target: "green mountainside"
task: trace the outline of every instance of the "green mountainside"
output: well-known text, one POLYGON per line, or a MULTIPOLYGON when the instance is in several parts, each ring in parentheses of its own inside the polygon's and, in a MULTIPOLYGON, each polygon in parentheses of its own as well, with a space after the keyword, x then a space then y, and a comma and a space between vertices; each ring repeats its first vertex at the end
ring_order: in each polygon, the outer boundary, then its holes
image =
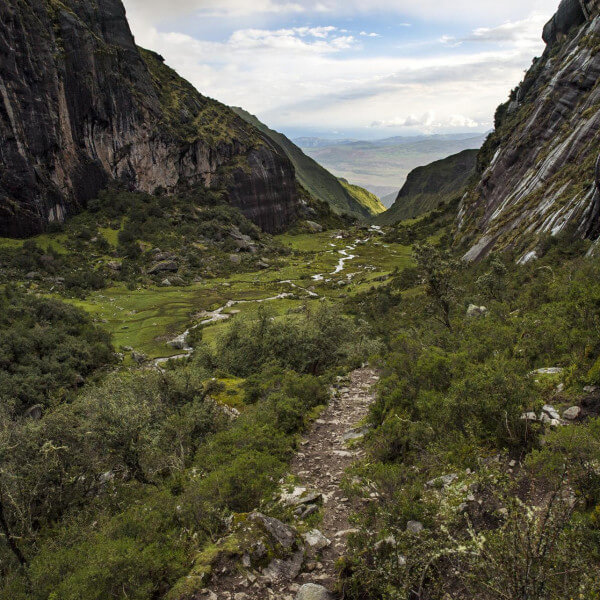
POLYGON ((475 172, 478 150, 466 150, 459 153, 414 170, 409 174, 407 180, 390 209, 377 217, 376 221, 380 224, 391 224, 401 220, 412 219, 437 208, 440 204, 451 200, 463 190, 475 172))
POLYGON ((284 135, 271 129, 261 122, 258 118, 239 107, 232 107, 237 114, 265 134, 282 148, 292 162, 296 170, 296 176, 301 185, 314 197, 329 204, 335 212, 349 214, 359 218, 365 218, 377 213, 373 212, 374 204, 360 189, 351 191, 345 188, 336 177, 307 155, 284 135), (366 199, 367 205, 363 203, 366 199))
POLYGON ((386 209, 377 196, 371 192, 359 186, 350 183, 346 180, 342 178, 338 178, 343 187, 354 197, 359 201, 359 203, 370 211, 372 215, 377 215, 383 213, 386 209))

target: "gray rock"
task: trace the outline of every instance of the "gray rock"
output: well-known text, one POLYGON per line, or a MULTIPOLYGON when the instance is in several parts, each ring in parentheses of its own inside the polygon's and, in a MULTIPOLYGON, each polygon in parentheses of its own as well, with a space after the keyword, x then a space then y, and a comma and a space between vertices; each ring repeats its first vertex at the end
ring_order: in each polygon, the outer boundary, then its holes
POLYGON ((444 488, 452 484, 458 478, 458 474, 446 474, 448 475, 441 476, 433 479, 427 482, 426 485, 428 487, 435 487, 444 488))
POLYGON ((530 373, 532 375, 553 375, 562 373, 564 369, 560 367, 545 367, 547 368, 542 368, 535 370, 530 373))
POLYGON ((307 219, 306 224, 306 225, 310 232, 315 233, 320 233, 323 231, 323 227, 320 224, 313 221, 308 221, 307 219))
POLYGON ((249 520, 260 524, 261 527, 271 536, 273 540, 287 550, 291 550, 296 541, 296 530, 275 518, 267 516, 261 513, 256 512, 249 515, 249 520))
POLYGON ((281 496, 281 502, 286 506, 296 506, 316 503, 314 502, 322 501, 322 493, 302 487, 295 487, 291 493, 283 493, 281 496))
POLYGON ((331 600, 333 598, 326 588, 320 585, 315 584, 311 583, 308 583, 301 586, 296 595, 296 600, 331 600))
POLYGON ((549 405, 544 405, 542 409, 542 411, 546 414, 552 419, 560 419, 560 415, 559 414, 553 406, 549 405))
POLYGON ((111 261, 107 263, 107 267, 112 270, 117 272, 122 270, 122 265, 120 262, 116 261, 111 261))
POLYGON ((34 420, 38 420, 41 419, 43 412, 43 408, 41 404, 36 404, 28 409, 24 414, 24 417, 34 420))
POLYGON ((134 361, 139 364, 143 364, 147 360, 147 356, 143 353, 142 353, 135 351, 131 351, 131 356, 134 361))
POLYGON ((484 316, 489 310, 484 306, 477 306, 473 304, 470 304, 465 315, 469 318, 478 318, 484 316))
POLYGON ((178 271, 178 265, 176 261, 171 260, 169 261, 165 261, 157 263, 150 267, 147 274, 156 274, 162 272, 174 272, 178 271))
POLYGON ((242 260, 242 258, 238 255, 240 254, 231 254, 229 257, 230 262, 237 265, 241 264, 242 260))
POLYGON ((412 534, 415 535, 419 534, 424 528, 424 527, 422 523, 418 521, 410 521, 407 523, 406 530, 407 532, 412 534))
POLYGON ((314 529, 302 535, 307 548, 313 553, 317 553, 328 547, 332 542, 324 536, 322 532, 316 529, 314 529))
POLYGON ((161 282, 161 286, 168 287, 169 287, 172 285, 170 280, 167 278, 166 278, 161 282))
POLYGON ((526 412, 521 415, 521 420, 533 421, 537 421, 539 419, 538 418, 535 412, 526 412))
POLYGON ((581 415, 582 411, 580 407, 578 406, 574 406, 567 409, 563 412, 563 418, 567 420, 572 421, 578 419, 581 415))
POLYGON ((269 564, 263 571, 263 575, 272 581, 289 580, 295 579, 300 573, 304 559, 304 552, 301 548, 293 554, 291 558, 286 560, 275 558, 269 564))
POLYGON ((599 387, 594 385, 590 385, 592 386, 585 386, 583 389, 584 393, 594 393, 598 391, 599 387))

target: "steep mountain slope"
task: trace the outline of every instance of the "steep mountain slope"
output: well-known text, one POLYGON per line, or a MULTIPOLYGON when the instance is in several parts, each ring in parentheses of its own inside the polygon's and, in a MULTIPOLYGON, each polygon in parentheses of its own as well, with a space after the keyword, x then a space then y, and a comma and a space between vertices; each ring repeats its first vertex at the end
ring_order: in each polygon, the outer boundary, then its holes
POLYGON ((363 207, 367 208, 372 215, 377 215, 382 213, 386 210, 380 200, 376 195, 361 187, 350 183, 341 177, 339 180, 345 190, 355 198, 363 207))
POLYGON ((254 126, 276 143, 282 148, 294 165, 298 181, 314 197, 329 204, 337 213, 346 213, 361 218, 374 214, 369 206, 361 204, 362 194, 357 195, 341 185, 338 179, 314 160, 308 156, 297 146, 284 135, 271 129, 261 122, 258 118, 239 107, 233 107, 234 111, 247 122, 254 126))
POLYGON ((600 234, 598 216, 600 209, 599 179, 600 128, 600 2, 596 0, 563 0, 557 13, 543 31, 547 47, 542 57, 535 60, 521 85, 513 91, 509 101, 498 108, 496 115, 496 131, 487 139, 478 159, 481 176, 480 182, 463 200, 458 219, 458 240, 468 249, 464 258, 477 261, 494 249, 508 248, 517 252, 521 261, 533 258, 537 242, 543 235, 569 231, 571 237, 596 237, 600 234))
POLYGON ((466 150, 460 153, 413 170, 408 176, 406 183, 400 191, 393 206, 377 218, 377 222, 381 224, 390 224, 401 220, 414 218, 435 209, 442 203, 451 200, 463 191, 469 179, 475 172, 478 150, 466 150))
POLYGON ((272 232, 280 230, 294 218, 297 200, 293 166, 279 147, 226 107, 203 96, 163 64, 160 56, 137 49, 120 0, 7 0, 0 5, 0 203, 0 235, 25 236, 42 231, 48 222, 59 221, 83 208, 111 179, 123 181, 129 189, 150 192, 160 187, 168 191, 198 185, 226 189, 231 203, 264 229, 272 232))
POLYGON ((452 137, 439 135, 389 138, 384 140, 351 142, 326 147, 306 148, 305 153, 336 175, 363 187, 381 197, 401 188, 410 172, 416 168, 468 149, 479 149, 485 140, 485 134, 474 134, 469 137, 456 139, 452 137))

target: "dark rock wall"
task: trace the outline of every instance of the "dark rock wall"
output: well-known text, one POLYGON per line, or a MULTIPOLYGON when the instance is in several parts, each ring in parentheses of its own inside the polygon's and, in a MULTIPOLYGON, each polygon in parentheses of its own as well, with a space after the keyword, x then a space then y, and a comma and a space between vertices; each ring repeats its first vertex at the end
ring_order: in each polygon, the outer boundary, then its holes
MULTIPOLYGON (((132 189, 151 192, 159 186, 169 191, 189 184, 220 185, 231 191, 232 200, 246 215, 268 231, 279 231, 291 222, 297 205, 293 166, 278 147, 265 141, 252 127, 240 120, 235 129, 236 138, 215 142, 202 137, 181 139, 167 127, 159 90, 133 40, 121 0, 3 0, 0 4, 0 236, 25 236, 41 232, 49 221, 62 220, 83 207, 111 179, 123 180, 132 189), (272 168, 266 169, 252 157, 258 152, 272 168), (227 168, 241 162, 246 164, 245 170, 227 168)), ((220 112, 228 109, 192 91, 198 97, 187 103, 192 106, 213 102, 220 112)), ((186 116, 192 122, 195 116, 192 112, 186 116)))

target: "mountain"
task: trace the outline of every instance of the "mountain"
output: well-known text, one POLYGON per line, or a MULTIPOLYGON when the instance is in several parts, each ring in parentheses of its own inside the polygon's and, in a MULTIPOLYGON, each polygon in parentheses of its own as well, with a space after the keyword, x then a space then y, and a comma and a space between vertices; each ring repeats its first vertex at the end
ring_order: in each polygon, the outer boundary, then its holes
POLYGON ((329 204, 333 210, 339 213, 346 213, 359 218, 367 217, 377 213, 372 211, 372 200, 367 200, 366 191, 356 187, 356 190, 346 188, 329 172, 314 160, 308 156, 297 146, 283 134, 271 129, 261 122, 257 117, 238 107, 232 109, 246 121, 258 129, 281 147, 293 163, 299 183, 314 197, 329 204))
POLYGON ((389 138, 377 141, 359 141, 313 148, 303 148, 307 154, 337 176, 342 177, 365 188, 381 197, 393 191, 401 188, 410 172, 417 167, 427 165, 434 161, 439 160, 467 149, 479 149, 485 140, 484 134, 472 134, 465 138, 461 137, 439 135, 389 138))
POLYGON ((339 180, 343 187, 354 197, 359 201, 361 205, 368 209, 372 215, 377 215, 385 212, 385 208, 378 197, 374 194, 359 186, 351 184, 343 178, 339 180))
POLYGON ((389 209, 394 203, 395 202, 398 195, 397 191, 386 195, 382 197, 381 196, 381 201, 384 206, 389 209))
POLYGON ((298 204, 293 165, 277 145, 222 104, 205 97, 165 65, 161 56, 136 47, 121 0, 6 0, 0 4, 0 90, 3 100, 0 110, 0 236, 23 236, 41 232, 49 222, 60 221, 79 211, 112 180, 120 181, 131 191, 153 192, 159 188, 169 192, 198 185, 224 190, 231 203, 267 232, 283 230, 294 218, 298 204))
POLYGON ((327 139, 316 137, 298 137, 291 140, 294 144, 302 148, 317 148, 326 146, 337 145, 353 142, 357 140, 349 139, 327 139))
POLYGON ((441 203, 448 202, 463 191, 469 180, 475 173, 478 150, 466 150, 460 153, 422 167, 418 167, 409 174, 406 182, 400 191, 392 207, 375 220, 380 224, 390 224, 401 220, 414 218, 437 208, 441 203))
POLYGON ((547 236, 561 234, 572 240, 584 237, 595 239, 600 232, 600 137, 598 133, 600 126, 600 2, 596 0, 563 0, 556 14, 543 30, 547 46, 541 58, 535 59, 521 84, 511 94, 509 100, 498 108, 495 119, 495 130, 486 141, 478 158, 480 180, 463 201, 457 223, 457 239, 465 247, 467 260, 478 260, 497 249, 511 249, 522 262, 537 256, 537 244, 547 236))

